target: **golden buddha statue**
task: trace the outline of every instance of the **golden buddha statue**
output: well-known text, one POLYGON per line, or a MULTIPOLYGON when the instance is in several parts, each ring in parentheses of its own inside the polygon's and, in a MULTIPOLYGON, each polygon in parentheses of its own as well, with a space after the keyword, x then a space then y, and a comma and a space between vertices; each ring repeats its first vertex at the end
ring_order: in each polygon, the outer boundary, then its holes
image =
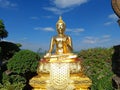
POLYGON ((58 34, 57 36, 52 37, 50 45, 50 48, 48 52, 44 57, 45 58, 49 60, 47 61, 53 62, 57 61, 66 62, 70 62, 74 61, 74 57, 75 58, 78 56, 72 53, 73 50, 71 37, 64 34, 66 27, 66 26, 63 20, 62 21, 62 17, 60 15, 58 22, 56 23, 56 27, 58 34), (55 45, 56 45, 55 53, 51 55, 51 53, 55 45), (63 60, 59 60, 59 58, 61 59, 63 60))
POLYGON ((70 37, 64 34, 66 26, 62 19, 62 17, 60 17, 56 25, 56 30, 57 28, 58 35, 53 37, 51 41, 50 48, 48 52, 48 56, 52 51, 55 44, 56 46, 56 52, 55 53, 56 55, 63 54, 71 53, 73 51, 71 39, 70 37))
POLYGON ((63 20, 62 21, 62 17, 59 17, 59 19, 57 23, 56 24, 56 30, 57 28, 58 35, 52 37, 49 50, 48 51, 44 57, 40 62, 38 66, 37 71, 38 75, 32 78, 29 83, 33 88, 33 90, 89 90, 90 85, 91 87, 92 82, 88 77, 84 75, 81 63, 81 61, 77 56, 76 54, 72 53, 73 51, 72 42, 72 38, 71 40, 70 36, 64 34, 66 27, 66 26, 63 20), (52 53, 52 52, 54 48, 54 45, 56 48, 54 53, 52 53))

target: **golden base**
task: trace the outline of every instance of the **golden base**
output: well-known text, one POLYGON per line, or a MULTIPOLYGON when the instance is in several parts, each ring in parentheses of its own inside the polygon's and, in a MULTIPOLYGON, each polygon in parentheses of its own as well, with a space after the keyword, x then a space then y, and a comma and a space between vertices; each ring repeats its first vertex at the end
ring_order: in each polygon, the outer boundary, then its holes
POLYGON ((82 74, 71 74, 71 80, 75 81, 74 82, 73 85, 75 86, 75 90, 89 90, 90 86, 92 85, 92 81, 86 76, 82 74))
POLYGON ((90 86, 91 86, 92 82, 88 77, 83 74, 81 63, 80 61, 72 62, 68 63, 64 62, 65 63, 60 62, 62 63, 57 63, 57 62, 50 64, 52 63, 50 62, 45 62, 41 61, 38 67, 37 74, 38 72, 38 75, 34 77, 31 80, 30 78, 29 84, 34 88, 31 90, 54 90, 52 89, 57 90, 59 88, 63 88, 58 90, 61 90, 70 90, 68 89, 73 90, 89 90, 90 86), (53 78, 55 79, 51 79, 51 78, 52 73, 54 72, 55 72, 53 77, 52 78, 53 78), (51 69, 50 69, 50 66, 52 65, 54 66, 55 64, 55 67, 51 69), (66 81, 64 81, 61 83, 60 84, 61 80, 65 80, 64 79, 68 81, 67 84, 66 81), (68 74, 67 80, 66 77, 61 77, 64 76, 67 76, 63 74, 68 74), (70 72, 67 73, 63 73, 67 70, 70 72), (65 65, 69 65, 68 68, 65 67, 65 65), (51 74, 51 70, 52 70, 52 72, 51 74), (52 84, 56 83, 55 84, 55 85, 52 84), (59 83, 60 85, 60 86, 58 85, 59 83), (52 69, 57 69, 55 70, 52 69), (67 69, 66 70, 65 70, 63 69, 67 69), (62 75, 62 76, 58 76, 61 75, 62 75), (58 77, 58 82, 57 80, 58 77), (62 72, 63 70, 64 72, 62 72), (57 75, 57 79, 56 77, 57 75), (65 84, 63 84, 64 82, 65 84), (57 89, 55 89, 56 87, 57 89), (60 72, 62 73, 59 73, 60 72), (60 78, 62 79, 59 79, 60 78), (54 80, 56 81, 53 81, 54 80))
MULTIPOLYGON (((71 74, 70 79, 73 81, 72 84, 75 88, 74 90, 89 90, 90 86, 91 86, 92 82, 89 78, 84 75, 80 76, 82 75, 75 74, 71 74)), ((33 88, 32 90, 48 90, 46 89, 47 83, 48 78, 49 80, 49 74, 42 74, 40 77, 39 75, 32 78, 29 83, 33 88)))
POLYGON ((47 90, 45 89, 46 87, 46 82, 49 78, 49 74, 41 74, 41 76, 39 75, 36 76, 31 79, 30 79, 29 83, 34 89, 32 90, 47 90))

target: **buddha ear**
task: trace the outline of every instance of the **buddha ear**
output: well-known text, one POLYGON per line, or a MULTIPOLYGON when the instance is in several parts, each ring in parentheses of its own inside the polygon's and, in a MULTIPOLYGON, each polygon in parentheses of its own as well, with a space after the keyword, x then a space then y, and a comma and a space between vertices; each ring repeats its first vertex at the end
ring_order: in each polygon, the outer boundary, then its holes
POLYGON ((66 29, 66 25, 64 24, 63 23, 64 29, 66 29))

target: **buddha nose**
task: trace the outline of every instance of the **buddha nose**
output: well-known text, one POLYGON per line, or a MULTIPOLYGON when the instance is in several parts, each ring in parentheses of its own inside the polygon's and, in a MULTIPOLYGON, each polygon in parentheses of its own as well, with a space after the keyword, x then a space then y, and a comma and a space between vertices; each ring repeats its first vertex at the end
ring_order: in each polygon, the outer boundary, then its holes
POLYGON ((63 26, 60 26, 60 30, 62 27, 63 26))

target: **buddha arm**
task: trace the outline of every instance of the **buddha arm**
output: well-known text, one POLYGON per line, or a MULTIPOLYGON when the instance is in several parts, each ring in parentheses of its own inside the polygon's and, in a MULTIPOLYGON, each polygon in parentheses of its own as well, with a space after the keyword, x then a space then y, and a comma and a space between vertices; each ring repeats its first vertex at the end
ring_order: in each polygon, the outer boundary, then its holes
POLYGON ((55 43, 54 38, 54 36, 51 40, 50 47, 48 51, 48 53, 51 53, 53 49, 54 45, 54 41, 55 43))
POLYGON ((72 44, 72 40, 69 36, 68 39, 67 43, 68 41, 67 45, 71 53, 73 50, 72 44))

